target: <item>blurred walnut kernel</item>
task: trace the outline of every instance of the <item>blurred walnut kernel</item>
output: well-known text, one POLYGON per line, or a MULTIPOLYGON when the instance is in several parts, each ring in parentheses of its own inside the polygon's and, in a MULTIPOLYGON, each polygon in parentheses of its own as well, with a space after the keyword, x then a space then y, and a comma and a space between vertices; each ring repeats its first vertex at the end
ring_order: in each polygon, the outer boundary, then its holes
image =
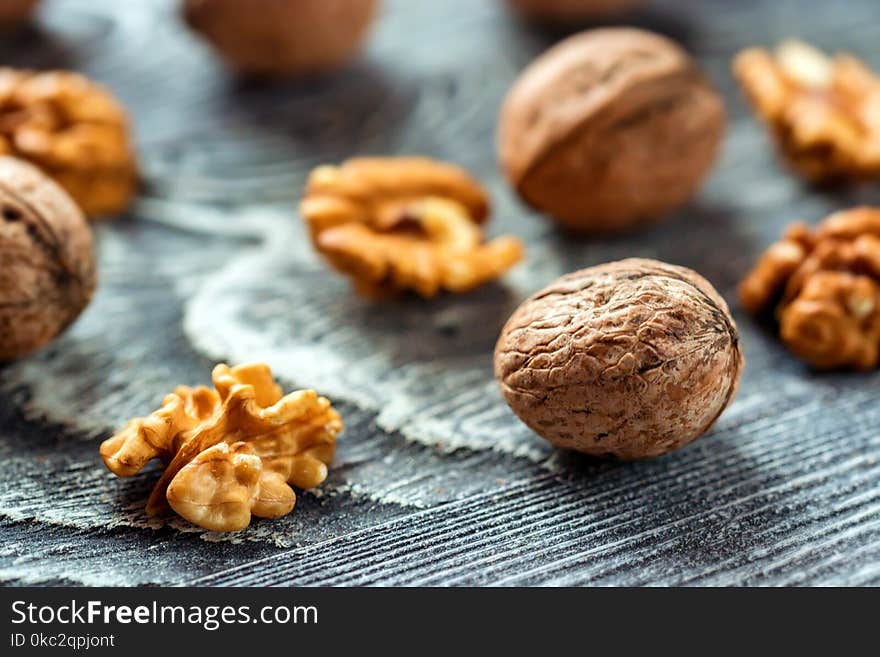
POLYGON ((90 218, 119 213, 127 207, 136 191, 137 177, 135 157, 129 139, 128 121, 124 109, 104 88, 78 74, 67 72, 37 72, 0 68, 0 155, 10 155, 33 162, 63 187, 90 218))
POLYGON ((266 364, 254 363, 231 368, 221 363, 212 373, 214 388, 181 386, 165 398, 161 408, 147 417, 134 419, 126 427, 103 443, 99 451, 106 467, 121 478, 137 474, 150 461, 158 457, 168 466, 150 496, 146 511, 153 516, 171 508, 190 522, 213 531, 238 531, 248 526, 252 516, 275 518, 290 513, 297 499, 291 485, 306 489, 323 483, 335 452, 336 438, 343 428, 341 419, 328 400, 307 389, 283 395, 266 364))
POLYGON ((424 158, 403 157, 399 158, 362 158, 350 160, 341 166, 323 166, 312 171, 300 209, 316 247, 336 269, 351 277, 358 292, 373 298, 410 290, 428 299, 441 291, 464 292, 499 277, 522 258, 523 248, 518 239, 502 236, 486 243, 480 224, 488 217, 488 199, 479 184, 458 167, 424 158))
POLYGON ((880 78, 855 57, 844 54, 829 57, 809 45, 796 41, 788 41, 779 46, 774 54, 758 48, 744 50, 734 61, 734 72, 758 113, 767 124, 782 152, 793 168, 807 178, 816 181, 851 177, 855 178, 880 176, 880 78))
POLYGON ((783 342, 798 356, 816 368, 825 369, 845 368, 868 369, 877 367, 880 360, 880 209, 858 208, 831 215, 813 231, 803 224, 796 224, 786 232, 782 240, 769 248, 740 286, 740 300, 748 311, 757 314, 775 307, 783 342))

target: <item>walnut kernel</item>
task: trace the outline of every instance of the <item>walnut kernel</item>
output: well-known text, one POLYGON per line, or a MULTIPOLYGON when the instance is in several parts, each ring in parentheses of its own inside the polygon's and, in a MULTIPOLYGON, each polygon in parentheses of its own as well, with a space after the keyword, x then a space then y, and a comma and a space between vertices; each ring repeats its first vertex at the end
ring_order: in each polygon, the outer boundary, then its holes
POLYGON ((82 212, 64 190, 32 165, 14 158, 0 156, 0 361, 22 356, 46 344, 72 323, 89 303, 96 287, 96 275, 91 232, 82 212))
POLYGON ((11 155, 34 163, 64 187, 90 218, 119 213, 127 207, 136 191, 137 173, 135 158, 128 136, 128 122, 124 108, 104 88, 80 75, 68 72, 37 72, 0 68, 0 155, 11 155))
POLYGON ((273 77, 319 73, 339 67, 353 56, 363 41, 376 12, 379 0, 283 0, 242 2, 238 0, 183 0, 183 17, 190 27, 204 37, 232 68, 244 74, 273 77))
POLYGON ((873 369, 880 363, 880 209, 858 208, 832 214, 813 231, 800 222, 788 230, 781 241, 770 246, 740 285, 740 300, 745 308, 756 315, 775 308, 782 341, 799 357, 818 369, 856 368, 873 369))
POLYGON ((783 155, 794 169, 810 180, 821 180, 850 177, 880 177, 880 78, 855 57, 839 54, 832 58, 802 42, 788 41, 779 46, 774 54, 755 47, 739 53, 734 62, 734 71, 740 83, 759 115, 767 125, 783 155))
POLYGON ((343 430, 342 421, 328 400, 307 389, 283 396, 267 365, 258 363, 235 366, 217 365, 212 374, 214 388, 182 386, 166 397, 161 408, 149 416, 132 420, 125 428, 101 444, 100 454, 108 470, 123 478, 137 473, 150 461, 159 457, 167 466, 148 501, 147 510, 153 516, 170 508, 192 523, 213 531, 238 531, 248 526, 252 515, 275 518, 291 512, 296 499, 290 484, 304 489, 318 486, 327 477, 327 467, 334 455, 337 435, 343 430))
POLYGON ((425 298, 435 296, 439 291, 464 292, 497 278, 521 259, 523 250, 520 241, 510 237, 500 237, 485 243, 480 225, 488 217, 488 199, 479 184, 458 167, 422 158, 403 157, 399 158, 361 158, 350 160, 340 166, 322 166, 312 172, 300 208, 316 247, 334 267, 351 277, 358 292, 375 298, 411 289, 425 298))
POLYGON ((712 166, 724 133, 725 115, 721 98, 709 87, 692 58, 675 43, 659 35, 631 28, 611 28, 588 31, 565 39, 535 60, 516 80, 501 109, 497 140, 500 163, 510 183, 527 203, 576 231, 597 232, 626 229, 668 213, 687 202, 696 192, 712 166))
POLYGON ((651 260, 633 258, 581 270, 561 277, 525 301, 508 320, 495 348, 495 373, 505 400, 525 424, 554 445, 597 456, 630 459, 658 456, 688 444, 704 433, 725 409, 736 392, 744 363, 737 330, 723 299, 706 280, 692 270, 651 260))

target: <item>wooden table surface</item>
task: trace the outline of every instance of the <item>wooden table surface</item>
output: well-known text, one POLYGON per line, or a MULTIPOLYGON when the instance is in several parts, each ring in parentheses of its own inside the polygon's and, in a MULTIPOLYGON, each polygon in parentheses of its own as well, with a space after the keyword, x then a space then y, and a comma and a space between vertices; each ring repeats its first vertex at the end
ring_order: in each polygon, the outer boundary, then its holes
POLYGON ((45 0, 37 30, 0 42, 0 65, 78 69, 110 86, 132 111, 146 187, 128 217, 97 225, 101 282, 97 297, 77 324, 51 347, 0 369, 0 580, 8 584, 414 585, 880 584, 880 379, 877 374, 813 374, 789 356, 768 330, 755 324, 734 302, 735 285, 767 243, 795 218, 817 221, 830 211, 858 203, 880 203, 880 184, 828 191, 806 187, 781 168, 730 78, 729 61, 738 48, 798 35, 829 49, 849 48, 880 69, 880 7, 875 0, 654 1, 626 21, 673 36, 694 52, 727 101, 731 117, 725 149, 711 180, 694 202, 655 228, 617 239, 572 240, 517 202, 496 169, 493 142, 496 115, 506 88, 529 60, 563 35, 517 22, 496 0, 387 0, 364 56, 346 71, 320 80, 271 86, 237 83, 177 19, 174 3, 165 1, 45 0), (632 255, 654 257, 700 270, 732 302, 748 361, 738 398, 706 437, 667 458, 632 464, 605 463, 553 450, 519 423, 502 401, 491 373, 492 348, 502 322, 525 296, 566 271, 632 255), (150 412, 177 383, 207 383, 213 362, 269 361, 287 388, 312 386, 338 403, 347 424, 330 477, 317 491, 301 494, 294 512, 281 520, 258 520, 240 534, 213 535, 177 519, 151 520, 142 511, 157 469, 125 481, 110 476, 97 457, 98 443, 131 417, 150 412), (528 260, 502 282, 465 296, 374 305, 361 300, 311 252, 294 208, 307 173, 316 164, 362 154, 421 153, 462 163, 487 183, 496 204, 492 232, 520 234, 528 246, 528 260))

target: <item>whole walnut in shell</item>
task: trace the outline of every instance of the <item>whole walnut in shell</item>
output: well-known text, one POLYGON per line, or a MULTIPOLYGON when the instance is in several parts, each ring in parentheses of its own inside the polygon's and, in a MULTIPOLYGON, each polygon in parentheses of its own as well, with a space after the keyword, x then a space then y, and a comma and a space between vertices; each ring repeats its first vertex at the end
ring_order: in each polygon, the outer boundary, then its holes
POLYGON ((183 0, 183 17, 191 28, 202 35, 232 68, 244 74, 273 77, 314 74, 337 68, 353 57, 364 39, 376 12, 379 0, 252 0, 246 3, 239 0, 183 0))
POLYGON ((641 4, 643 0, 507 0, 508 4, 514 9, 530 19, 551 22, 572 22, 601 17, 629 9, 641 4))
POLYGON ((7 360, 24 355, 46 344, 75 320, 90 301, 96 285, 96 276, 91 232, 82 212, 63 189, 30 164, 10 157, 0 157, 0 360, 7 360))
POLYGON ((706 431, 731 401, 737 389, 744 363, 736 327, 723 300, 708 281, 692 270, 647 259, 628 259, 581 270, 561 277, 525 301, 507 321, 495 349, 495 373, 507 404, 531 429, 555 445, 597 456, 627 459, 659 456, 690 443, 706 431))
POLYGON ((81 75, 65 71, 38 72, 0 67, 0 155, 10 155, 36 164, 64 188, 90 218, 118 214, 127 208, 137 190, 138 178, 136 159, 129 135, 129 125, 125 109, 105 88, 81 75))
POLYGON ((725 114, 721 98, 708 85, 690 56, 670 39, 644 31, 625 27, 587 31, 566 39, 542 55, 523 72, 509 92, 502 107, 497 138, 500 163, 509 181, 526 202, 577 232, 601 232, 625 229, 666 214, 687 202, 695 194, 713 164, 724 133, 725 114))

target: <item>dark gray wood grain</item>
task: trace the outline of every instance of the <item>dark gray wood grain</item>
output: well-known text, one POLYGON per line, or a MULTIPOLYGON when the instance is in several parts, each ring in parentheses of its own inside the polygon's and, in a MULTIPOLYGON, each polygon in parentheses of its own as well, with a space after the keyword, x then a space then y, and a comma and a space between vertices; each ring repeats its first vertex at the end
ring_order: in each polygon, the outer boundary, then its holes
POLYGON ((779 167, 759 126, 750 117, 727 70, 736 49, 798 35, 829 49, 850 48, 880 69, 880 8, 874 0, 834 3, 799 1, 656 0, 624 21, 672 35, 696 55, 726 99, 731 116, 726 148, 710 182, 693 203, 661 224, 634 235, 603 240, 571 240, 517 202, 495 168, 493 139, 496 114, 504 92, 523 65, 564 33, 523 25, 494 0, 388 0, 364 58, 326 79, 267 85, 236 82, 177 19, 172 1, 46 0, 37 29, 0 41, 0 65, 78 69, 109 85, 132 110, 145 180, 143 195, 125 219, 96 226, 102 283, 95 301, 74 328, 42 353, 0 368, 0 581, 9 584, 573 585, 578 584, 880 584, 880 379, 877 374, 812 374, 733 303, 748 362, 739 397, 710 434, 667 458, 636 464, 603 463, 555 451, 531 434, 504 405, 491 377, 491 353, 498 330, 512 309, 530 292, 572 269, 634 254, 695 267, 732 302, 736 283, 763 248, 792 219, 818 220, 834 208, 880 201, 877 183, 836 190, 807 188, 779 167), (294 514, 276 521, 260 521, 236 535, 212 535, 177 519, 149 520, 142 510, 157 471, 118 481, 103 469, 97 444, 130 417, 150 412, 175 384, 207 382, 214 361, 268 360, 287 387, 315 387, 339 404, 347 425, 330 478, 319 490, 300 495, 294 514), (529 246, 527 262, 504 280, 470 295, 376 305, 360 300, 310 252, 294 206, 310 167, 363 153, 422 153, 462 163, 487 183, 496 205, 492 231, 520 234, 529 246))

